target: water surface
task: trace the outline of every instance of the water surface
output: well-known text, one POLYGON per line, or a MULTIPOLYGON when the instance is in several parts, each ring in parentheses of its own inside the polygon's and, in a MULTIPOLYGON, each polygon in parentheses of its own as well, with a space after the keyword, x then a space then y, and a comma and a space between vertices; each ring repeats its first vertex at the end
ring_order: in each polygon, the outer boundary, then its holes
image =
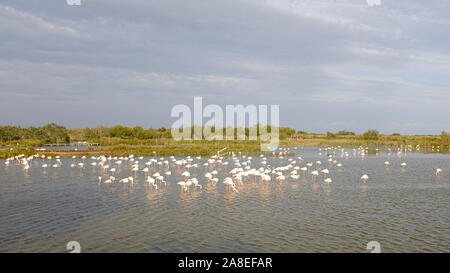
MULTIPOLYGON (((144 181, 144 172, 138 172, 136 182, 133 187, 122 184, 98 185, 101 167, 88 165, 93 159, 85 159, 85 168, 70 168, 70 164, 83 159, 62 159, 62 167, 42 169, 43 160, 39 159, 33 161, 27 173, 17 163, 5 167, 4 160, 0 161, 0 252, 65 252, 66 243, 73 240, 80 242, 83 252, 366 252, 366 243, 375 240, 380 243, 382 252, 449 252, 450 230, 449 206, 450 155, 408 153, 400 155, 383 153, 362 157, 348 148, 349 157, 345 158, 337 151, 335 158, 343 167, 328 166, 326 154, 315 148, 299 148, 293 151, 304 159, 303 166, 308 162, 322 161, 322 168, 328 167, 333 181, 330 185, 324 184, 322 176, 313 182, 309 174, 297 180, 288 179, 282 183, 273 181, 268 184, 248 180, 238 188, 238 193, 228 192, 222 181, 233 167, 231 158, 223 159, 230 162, 228 166, 215 164, 221 182, 215 187, 206 185, 203 172, 213 170, 211 166, 206 169, 202 165, 208 158, 193 161, 200 166, 190 170, 192 177, 197 177, 204 189, 182 193, 176 183, 182 179, 181 170, 171 165, 172 176, 166 178, 167 186, 155 191, 151 190, 144 181), (365 185, 360 180, 361 174, 369 174, 369 180, 365 185), (436 167, 445 170, 439 178, 435 174, 436 167), (391 166, 386 170, 384 163, 388 159, 391 166), (399 166, 403 162, 407 162, 406 169, 399 166)), ((115 177, 120 178, 134 175, 130 168, 131 162, 124 162, 115 177)), ((267 158, 270 166, 288 165, 288 158, 267 158)), ((260 168, 262 159, 253 156, 252 167, 260 168)), ((166 170, 158 165, 150 173, 166 170)), ((146 159, 140 160, 140 170, 145 166, 146 159)))

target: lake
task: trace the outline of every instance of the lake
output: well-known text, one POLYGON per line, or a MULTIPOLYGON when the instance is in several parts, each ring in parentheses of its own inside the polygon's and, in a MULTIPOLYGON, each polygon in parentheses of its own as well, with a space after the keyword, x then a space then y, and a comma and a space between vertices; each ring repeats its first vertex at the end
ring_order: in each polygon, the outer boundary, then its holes
POLYGON ((59 151, 57 150, 63 151, 80 150, 80 151, 84 150, 88 150, 90 146, 93 150, 97 150, 99 146, 95 146, 79 145, 63 145, 61 146, 40 146, 34 147, 34 149, 39 150, 44 149, 42 150, 51 151, 59 151))
MULTIPOLYGON (((323 165, 314 164, 305 176, 299 170, 300 178, 296 180, 289 178, 280 183, 272 175, 272 181, 264 183, 251 177, 237 187, 238 192, 228 191, 222 182, 234 166, 231 157, 224 158, 228 165, 218 164, 202 166, 209 158, 192 159, 199 167, 190 169, 191 177, 197 177, 203 188, 182 192, 176 182, 185 180, 180 174, 185 170, 170 162, 170 166, 153 164, 149 174, 157 171, 164 175, 167 185, 155 190, 146 185, 144 172, 138 171, 134 185, 120 183, 98 184, 98 176, 103 174, 104 180, 108 177, 100 166, 91 166, 92 159, 61 159, 62 165, 56 169, 51 167, 55 160, 33 159, 27 172, 16 161, 6 165, 0 160, 0 252, 67 252, 66 245, 69 241, 79 241, 82 252, 365 252, 368 241, 378 241, 382 252, 450 252, 450 230, 450 155, 413 153, 383 153, 361 156, 360 152, 346 147, 348 158, 336 150, 333 159, 341 163, 342 168, 327 162, 327 154, 317 148, 290 148, 296 155, 292 157, 268 157, 266 163, 274 167, 289 165, 289 158, 297 161, 295 166, 303 167, 309 162, 321 161, 323 165), (325 183, 322 174, 313 181, 309 172, 319 167, 328 169, 332 183, 325 183), (218 171, 219 182, 215 187, 205 181, 204 172, 218 171), (69 166, 84 161, 84 168, 69 166), (363 173, 370 178, 365 184, 361 180, 363 173), (442 167, 443 173, 438 177, 434 171, 442 167), (168 169, 173 173, 169 176, 163 174, 168 169), (383 163, 388 160, 390 164, 388 170, 383 163), (401 162, 407 162, 407 167, 401 167, 401 162), (45 163, 49 164, 48 169, 40 166, 45 163), (300 155, 304 159, 301 164, 298 159, 300 155)), ((134 175, 130 161, 123 160, 114 177, 118 179, 134 175)), ((251 168, 261 168, 262 158, 253 155, 251 168)), ((142 170, 149 158, 137 159, 142 170)), ((239 158, 242 163, 247 158, 239 158)))

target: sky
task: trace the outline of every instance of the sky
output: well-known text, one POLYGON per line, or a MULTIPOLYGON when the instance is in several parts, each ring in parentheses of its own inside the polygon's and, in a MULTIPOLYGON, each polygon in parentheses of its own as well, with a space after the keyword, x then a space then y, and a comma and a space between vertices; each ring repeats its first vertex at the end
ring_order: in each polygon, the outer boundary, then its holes
POLYGON ((280 105, 280 125, 315 133, 343 130, 361 133, 369 129, 378 129, 381 133, 424 134, 439 134, 444 130, 450 131, 450 0, 225 0, 167 0, 163 1, 141 0, 82 0, 79 6, 68 5, 65 0, 0 0, 0 125, 38 126, 53 122, 69 127, 108 126, 118 125, 152 127, 169 127, 177 120, 169 115, 176 104, 193 105, 194 96, 202 96, 204 105, 248 104, 280 105))

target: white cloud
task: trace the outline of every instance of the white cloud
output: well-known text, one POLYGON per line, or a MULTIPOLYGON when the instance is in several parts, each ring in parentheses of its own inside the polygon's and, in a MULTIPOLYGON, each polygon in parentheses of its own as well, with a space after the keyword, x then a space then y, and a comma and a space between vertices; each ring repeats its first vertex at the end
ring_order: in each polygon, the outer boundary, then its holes
POLYGON ((371 6, 377 6, 381 5, 381 0, 366 0, 368 5, 371 6))

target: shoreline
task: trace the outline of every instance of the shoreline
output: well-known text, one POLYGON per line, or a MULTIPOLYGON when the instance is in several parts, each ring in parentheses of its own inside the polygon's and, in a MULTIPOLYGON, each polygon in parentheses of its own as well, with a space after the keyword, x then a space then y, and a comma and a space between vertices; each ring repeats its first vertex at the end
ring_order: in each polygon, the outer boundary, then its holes
MULTIPOLYGON (((22 154, 27 157, 38 154, 48 156, 59 156, 62 158, 70 158, 74 156, 78 157, 109 156, 117 157, 130 155, 152 157, 177 156, 181 157, 186 156, 210 156, 217 155, 218 152, 226 148, 220 155, 225 156, 229 155, 233 152, 237 154, 241 153, 247 155, 259 155, 263 154, 268 157, 278 156, 280 151, 275 152, 262 152, 259 143, 234 142, 230 143, 223 141, 219 143, 182 143, 174 144, 150 145, 113 145, 104 147, 100 146, 95 149, 91 148, 80 150, 71 149, 55 150, 57 149, 47 150, 41 150, 41 146, 37 147, 6 147, 0 150, 0 159, 4 159, 14 157, 22 154)), ((343 149, 352 149, 360 147, 368 148, 368 154, 376 154, 380 152, 397 152, 400 148, 410 152, 431 153, 450 154, 450 147, 444 146, 421 146, 418 148, 411 145, 403 145, 399 146, 395 145, 370 145, 310 145, 313 143, 303 143, 288 141, 281 141, 279 148, 295 147, 300 148, 315 148, 340 147, 343 149)), ((293 154, 291 150, 288 154, 293 154)))

